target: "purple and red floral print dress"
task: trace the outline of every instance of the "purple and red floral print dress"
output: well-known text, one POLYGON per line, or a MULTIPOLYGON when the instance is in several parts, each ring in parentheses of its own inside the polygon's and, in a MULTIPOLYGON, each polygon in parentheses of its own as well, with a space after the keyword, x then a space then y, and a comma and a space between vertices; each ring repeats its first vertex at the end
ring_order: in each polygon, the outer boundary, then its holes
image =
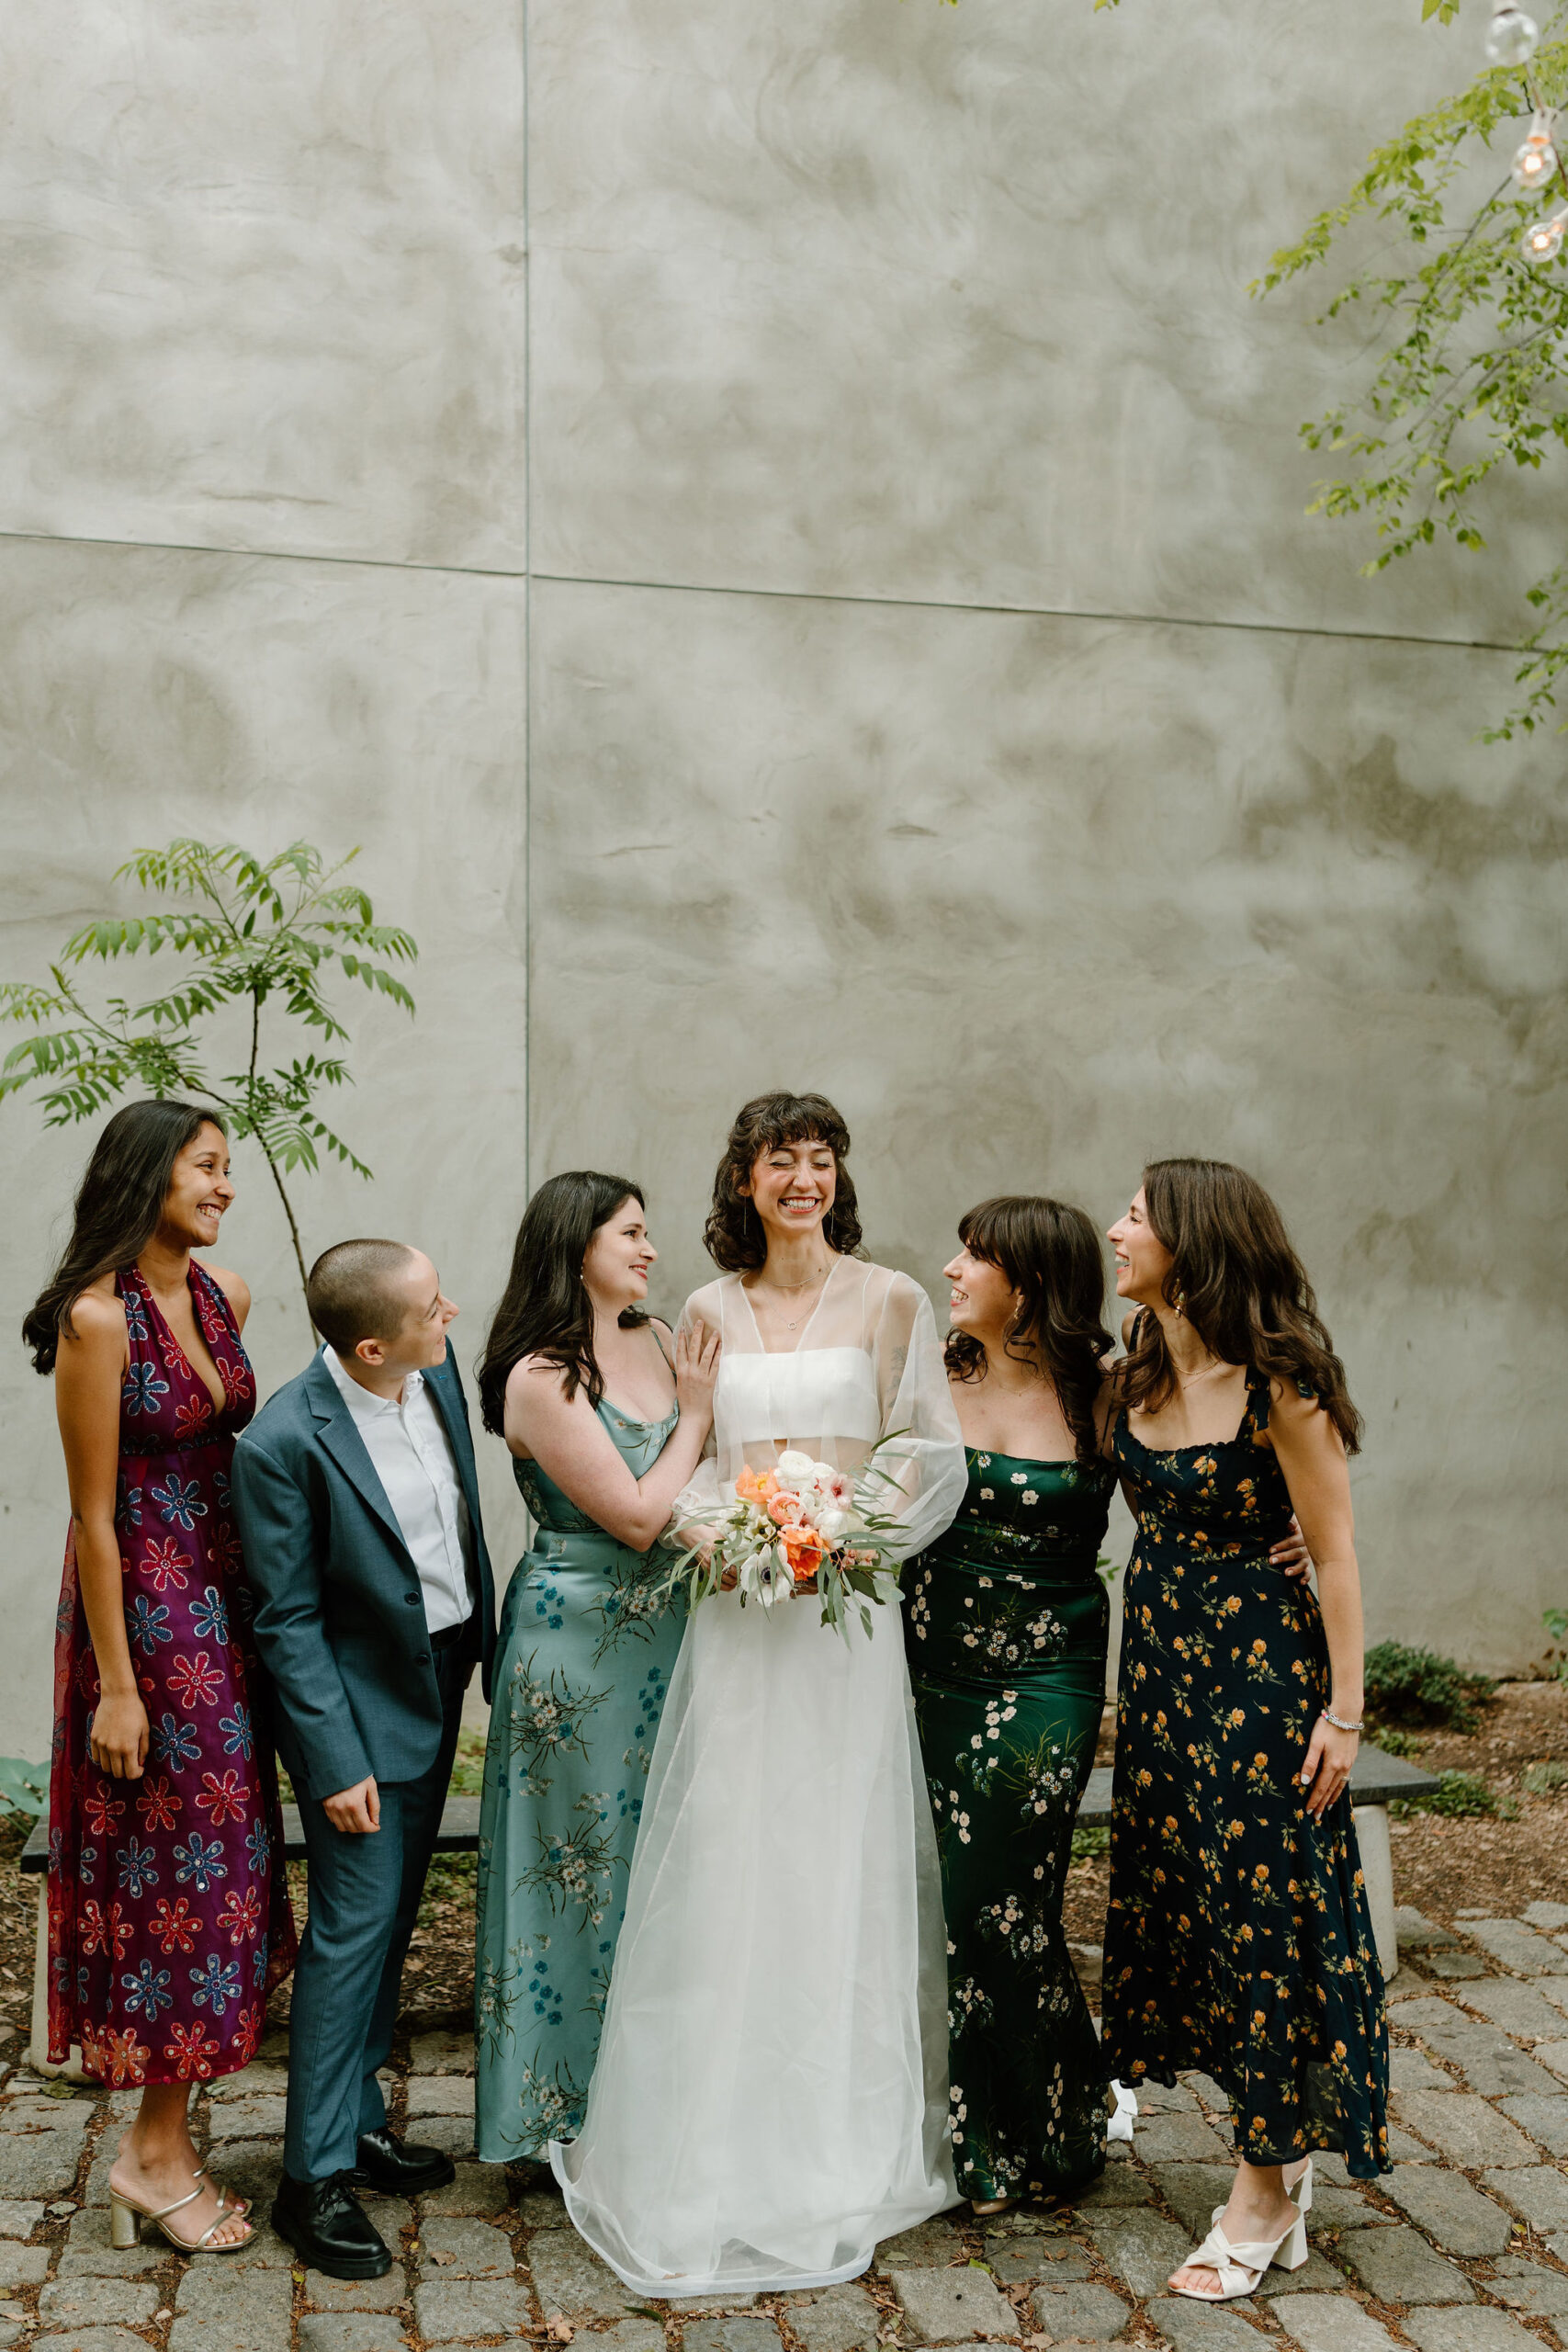
POLYGON ((231 1504, 230 1477, 235 1436, 254 1413, 256 1387, 228 1300, 206 1270, 193 1262, 189 1279, 196 1316, 226 1391, 219 1411, 135 1268, 115 1278, 127 1322, 130 1355, 122 1390, 116 1521, 130 1655, 151 1725, 149 1757, 141 1780, 117 1781, 93 1764, 87 1740, 100 1687, 69 1535, 57 1623, 49 1881, 50 2060, 62 2064, 76 2041, 87 2075, 119 2086, 209 2078, 246 2065, 260 2041, 268 1992, 293 1966, 297 1942, 284 1871, 282 1826, 270 1735, 257 1716, 263 1678, 250 1628, 252 1600, 231 1504))

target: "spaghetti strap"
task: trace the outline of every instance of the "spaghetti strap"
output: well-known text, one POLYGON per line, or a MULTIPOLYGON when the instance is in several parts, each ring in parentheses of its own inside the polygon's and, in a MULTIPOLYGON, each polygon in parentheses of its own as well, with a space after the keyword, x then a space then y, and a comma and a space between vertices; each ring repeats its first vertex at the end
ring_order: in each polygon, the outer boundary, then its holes
POLYGON ((649 1327, 652 1332, 662 1357, 673 1375, 675 1371, 673 1361, 669 1351, 665 1347, 657 1321, 650 1318, 649 1327))

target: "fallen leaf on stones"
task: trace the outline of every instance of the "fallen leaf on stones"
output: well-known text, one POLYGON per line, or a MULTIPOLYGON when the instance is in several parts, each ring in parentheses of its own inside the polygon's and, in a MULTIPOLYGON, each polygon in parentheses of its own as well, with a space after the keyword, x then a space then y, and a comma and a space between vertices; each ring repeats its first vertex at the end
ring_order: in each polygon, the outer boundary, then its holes
POLYGON ((453 2253, 443 2251, 435 2251, 430 2257, 434 2264, 444 2267, 448 2266, 455 2262, 457 2257, 453 2253))
POLYGON ((155 2314, 155 2320, 160 2324, 164 2323, 171 2319, 173 2315, 172 2310, 166 2307, 159 2310, 155 2314))
POLYGON ((547 2314, 547 2324, 550 2340, 561 2344, 569 2344, 573 2340, 574 2329, 570 2323, 559 2312, 547 2314))

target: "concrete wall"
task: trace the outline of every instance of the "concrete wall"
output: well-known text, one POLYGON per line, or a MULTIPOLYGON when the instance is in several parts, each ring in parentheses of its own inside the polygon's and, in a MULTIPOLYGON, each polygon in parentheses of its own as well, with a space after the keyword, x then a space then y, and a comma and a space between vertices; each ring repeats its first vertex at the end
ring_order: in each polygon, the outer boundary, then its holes
MULTIPOLYGON (((1313 472, 1293 428, 1346 385, 1367 327, 1315 333, 1321 288, 1251 304, 1245 284, 1395 120, 1468 75, 1479 40, 1333 1, 1314 11, 890 0, 745 9, 637 0, 277 1, 214 12, 193 0, 20 1, 0 28, 0 205, 12 231, 0 300, 0 972, 31 978, 132 847, 175 833, 352 846, 381 910, 420 936, 419 1021, 354 1006, 358 1090, 342 1114, 378 1184, 333 1173, 304 1191, 308 1248, 354 1228, 403 1232, 434 1250, 479 1337, 529 1177, 594 1160, 648 1182, 668 1306, 704 1271, 696 1232, 720 1135, 738 1101, 765 1083, 824 1086, 850 1116, 870 1243, 935 1287, 960 1209, 997 1187, 1047 1187, 1113 1216, 1148 1154, 1193 1148, 1244 1159, 1285 1205, 1371 1425, 1356 1481, 1371 1625, 1495 1665, 1529 1661, 1562 1582, 1562 1471, 1546 1416, 1563 1368, 1561 749, 1473 743, 1506 686, 1513 585, 1543 534, 1529 490, 1495 552, 1362 582, 1352 537, 1302 517, 1313 472)), ((1 1360, 0 1577, 12 1634, 0 1665, 0 1751, 42 1754, 63 1496, 48 1393, 14 1350, 1 1360)), ((8 1203, 0 1327, 10 1330, 45 1268, 85 1147, 14 1103, 0 1113, 8 1203)), ((254 1352, 268 1387, 296 1369, 304 1341, 280 1216, 245 1155, 223 1247, 258 1291, 254 1352)), ((510 1557, 522 1526, 497 1447, 483 1449, 497 1553, 510 1557)))

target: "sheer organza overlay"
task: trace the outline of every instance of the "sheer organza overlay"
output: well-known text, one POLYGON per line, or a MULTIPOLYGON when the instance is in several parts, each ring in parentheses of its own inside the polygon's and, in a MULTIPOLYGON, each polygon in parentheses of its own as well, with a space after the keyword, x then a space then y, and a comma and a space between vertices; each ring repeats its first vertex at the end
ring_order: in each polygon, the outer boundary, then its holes
MULTIPOLYGON (((596 2070, 581 2136, 550 2151, 575 2225, 634 2290, 661 2296, 813 2287, 852 2278, 868 2266, 877 2243, 956 2201, 947 2137, 945 1953, 936 1848, 914 1726, 898 1606, 874 1611, 869 1639, 856 1621, 846 1644, 805 1597, 770 1612, 720 1596, 696 1610, 675 1668, 650 1774, 596 2070)), ((701 1522, 729 1499, 739 1469, 766 1467, 789 1445, 853 1473, 882 1437, 901 1432, 884 1455, 899 1486, 878 1487, 878 1507, 900 1518, 905 1554, 921 1548, 951 1521, 964 1492, 965 1463, 928 1300, 908 1276, 841 1259, 792 1354, 765 1353, 742 1285, 728 1276, 693 1295, 682 1320, 703 1319, 725 1340, 709 1454, 676 1507, 682 1523, 701 1522)))

